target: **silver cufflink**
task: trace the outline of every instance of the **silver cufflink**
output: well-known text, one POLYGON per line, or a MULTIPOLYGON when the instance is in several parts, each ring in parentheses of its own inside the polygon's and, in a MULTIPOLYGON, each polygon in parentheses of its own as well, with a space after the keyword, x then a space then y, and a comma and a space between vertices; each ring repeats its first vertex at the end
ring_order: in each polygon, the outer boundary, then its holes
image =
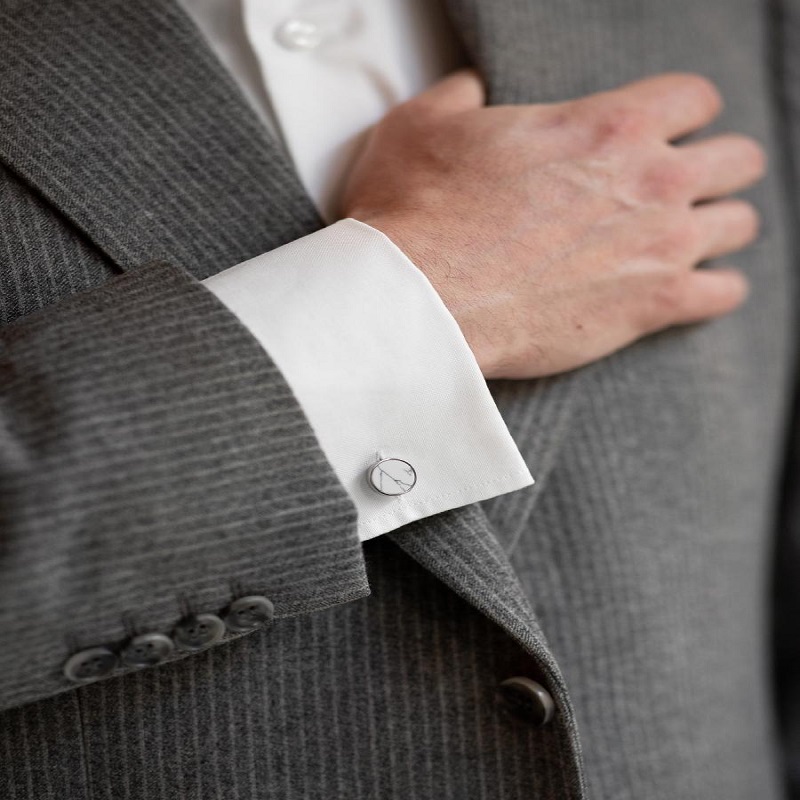
POLYGON ((367 472, 367 478, 370 485, 375 491, 388 496, 396 496, 405 494, 411 491, 416 484, 417 476, 415 471, 411 464, 401 459, 387 458, 379 461, 370 467, 367 472))

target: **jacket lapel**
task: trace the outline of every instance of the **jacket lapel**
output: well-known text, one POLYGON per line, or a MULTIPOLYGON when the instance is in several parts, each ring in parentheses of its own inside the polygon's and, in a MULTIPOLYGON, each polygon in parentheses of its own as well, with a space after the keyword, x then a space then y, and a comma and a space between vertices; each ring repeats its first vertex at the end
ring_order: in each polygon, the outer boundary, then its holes
POLYGON ((0 11, 0 157, 124 270, 159 258, 179 263, 201 278, 317 229, 322 222, 278 144, 270 137, 192 23, 175 3, 168 0, 80 0, 68 3, 39 1, 0 11))

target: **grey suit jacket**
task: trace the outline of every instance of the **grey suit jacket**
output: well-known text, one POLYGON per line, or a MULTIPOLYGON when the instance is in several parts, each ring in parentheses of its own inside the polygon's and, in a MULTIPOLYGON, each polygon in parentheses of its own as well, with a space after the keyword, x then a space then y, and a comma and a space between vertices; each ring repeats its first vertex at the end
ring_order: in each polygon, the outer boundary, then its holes
POLYGON ((797 124, 796 8, 752 0, 449 0, 448 10, 495 103, 547 101, 581 95, 662 70, 698 70, 720 83, 728 105, 720 124, 758 137, 771 153, 772 175, 752 193, 768 223, 759 244, 735 259, 754 282, 751 302, 730 318, 653 337, 591 367, 553 380, 494 384, 495 397, 538 483, 530 489, 428 519, 361 546, 352 507, 282 376, 247 331, 197 280, 317 229, 322 224, 278 145, 268 137, 186 16, 169 0, 0 1, 0 445, 0 798, 72 800, 107 798, 438 798, 772 800, 781 796, 782 772, 769 658, 770 619, 779 620, 782 731, 793 734, 796 548, 793 470, 787 473, 781 526, 778 488, 788 427, 796 325, 793 170, 797 124), (172 631, 193 614, 223 614, 233 599, 264 594, 275 604, 273 622, 146 668, 118 666, 102 679, 76 687, 61 671, 67 657, 96 645, 117 653, 137 634, 172 631), (496 700, 496 686, 514 675, 537 681, 555 702, 555 716, 542 728, 513 717, 496 700), (780 607, 771 615, 771 557, 780 546, 780 607))

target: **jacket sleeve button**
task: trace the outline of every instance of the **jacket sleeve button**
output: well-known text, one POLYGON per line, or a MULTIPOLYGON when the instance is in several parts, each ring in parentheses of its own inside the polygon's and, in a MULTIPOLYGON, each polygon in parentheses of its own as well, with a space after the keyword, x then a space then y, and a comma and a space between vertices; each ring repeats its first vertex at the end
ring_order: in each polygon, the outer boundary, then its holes
POLYGON ((551 695, 542 685, 526 677, 513 677, 502 682, 497 689, 497 695, 500 703, 513 717, 537 727, 542 727, 551 721, 555 713, 555 704, 551 695))
POLYGON ((116 654, 106 646, 97 646, 75 653, 65 663, 63 667, 63 673, 68 680, 78 683, 87 683, 108 676, 117 665, 118 660, 116 654))
POLYGON ((144 667, 156 665, 165 659, 174 649, 174 645, 171 639, 162 633, 144 633, 132 638, 121 652, 121 659, 126 665, 134 667, 144 667))
POLYGON ((243 633, 265 626, 270 623, 274 615, 274 605, 268 598, 258 595, 251 595, 236 599, 229 607, 225 615, 225 624, 230 631, 236 633, 243 633))
POLYGON ((188 615, 176 625, 172 635, 173 640, 179 649, 185 651, 197 651, 214 644, 221 640, 225 631, 225 626, 221 619, 214 614, 206 613, 188 615))

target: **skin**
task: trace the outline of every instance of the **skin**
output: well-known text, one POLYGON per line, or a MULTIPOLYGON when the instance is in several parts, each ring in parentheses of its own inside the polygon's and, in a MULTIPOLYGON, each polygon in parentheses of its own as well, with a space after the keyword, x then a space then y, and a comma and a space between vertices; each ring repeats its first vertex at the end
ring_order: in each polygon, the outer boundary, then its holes
POLYGON ((486 107, 482 82, 473 71, 460 71, 393 110, 374 129, 344 191, 342 212, 387 234, 425 274, 457 321, 486 378, 532 378, 560 373, 591 363, 655 331, 729 314, 745 300, 749 288, 743 274, 730 268, 696 269, 699 262, 736 252, 756 239, 760 220, 752 204, 729 196, 755 183, 765 172, 765 153, 756 141, 735 132, 679 145, 675 141, 708 125, 722 110, 720 93, 705 77, 689 74, 667 74, 640 80, 617 89, 561 103, 486 107))

